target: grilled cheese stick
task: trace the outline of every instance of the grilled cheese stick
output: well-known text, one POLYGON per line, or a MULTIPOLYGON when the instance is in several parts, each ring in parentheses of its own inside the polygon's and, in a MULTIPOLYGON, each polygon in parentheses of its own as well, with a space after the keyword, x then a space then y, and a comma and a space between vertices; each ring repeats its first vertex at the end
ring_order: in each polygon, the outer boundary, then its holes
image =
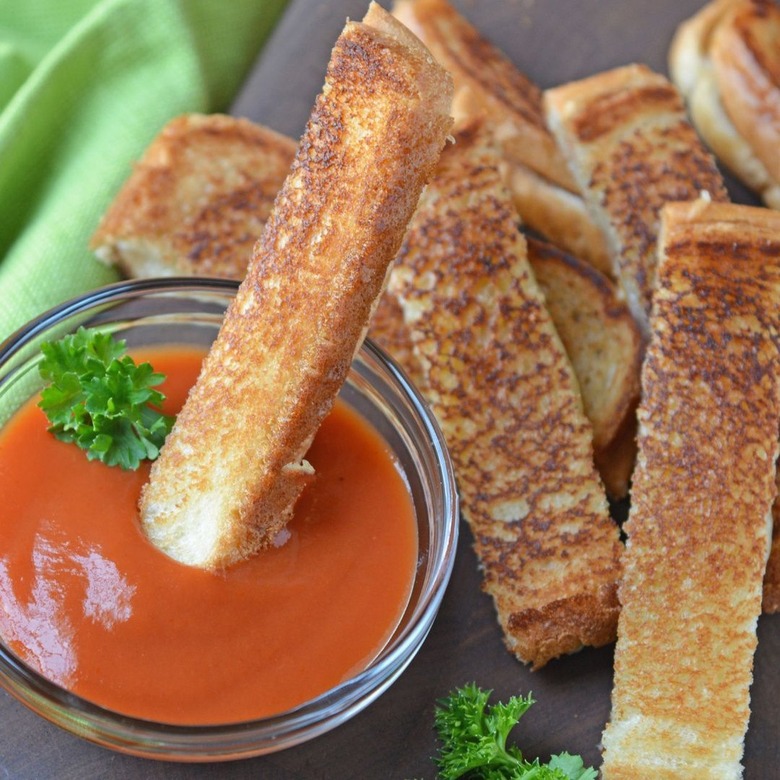
POLYGON ((629 65, 548 90, 544 97, 548 123, 566 157, 596 220, 607 237, 616 277, 621 284, 632 312, 646 336, 655 278, 655 251, 660 209, 665 202, 691 200, 706 192, 712 200, 726 201, 728 197, 721 177, 686 116, 684 104, 678 92, 666 78, 641 65, 629 65))
POLYGON ((746 0, 732 7, 713 31, 710 50, 714 74, 721 100, 731 121, 764 166, 773 183, 774 197, 778 197, 777 191, 780 187, 780 7, 772 0, 746 0))
POLYGON ((545 122, 541 101, 541 90, 445 0, 396 0, 392 12, 420 37, 440 63, 453 75, 456 90, 453 106, 456 125, 484 119, 502 153, 504 173, 520 217, 527 226, 542 234, 552 242, 603 270, 608 267, 608 254, 603 236, 582 204, 579 190, 545 122))
POLYGON ((296 142, 265 127, 231 116, 190 114, 172 119, 151 143, 107 211, 91 240, 90 247, 102 261, 115 265, 130 277, 183 275, 212 276, 243 279, 255 243, 260 235, 295 155, 296 142))
POLYGON ((344 381, 410 217, 450 130, 451 81, 422 45, 392 17, 373 4, 362 23, 348 22, 333 49, 323 91, 317 100, 294 161, 241 286, 192 391, 152 471, 141 498, 141 517, 144 530, 155 545, 181 562, 202 567, 223 567, 271 543, 290 516, 294 504, 312 472, 303 459, 322 418, 330 409, 344 381))
POLYGON ((642 336, 624 301, 619 299, 614 285, 593 267, 537 239, 528 237, 527 241, 528 257, 536 280, 544 295, 545 303, 574 370, 581 393, 585 412, 592 425, 594 454, 599 472, 610 496, 618 500, 626 496, 635 458, 629 441, 619 443, 618 439, 627 427, 630 431, 639 394, 639 377, 644 348, 642 336))
MULTIPOLYGON (((715 0, 679 26, 671 45, 669 55, 670 71, 675 82, 685 94, 692 120, 704 140, 722 162, 747 186, 759 194, 767 206, 780 210, 780 179, 774 179, 747 139, 735 126, 725 108, 720 93, 721 83, 728 89, 728 82, 734 78, 729 60, 738 53, 749 73, 753 72, 753 90, 744 82, 745 95, 736 95, 737 100, 752 99, 752 111, 744 115, 751 122, 756 108, 765 102, 765 111, 771 110, 768 102, 755 95, 756 79, 771 79, 770 72, 775 68, 774 87, 766 85, 769 94, 775 94, 774 103, 778 104, 780 52, 774 32, 774 48, 768 47, 767 30, 777 29, 780 12, 776 5, 748 0, 715 0), (721 76, 717 78, 711 55, 714 33, 721 24, 729 28, 719 32, 718 40, 721 76), (748 34, 751 28, 758 28, 759 34, 756 39, 748 34)), ((780 611, 780 498, 773 507, 774 524, 773 542, 764 582, 763 612, 773 613, 780 611)), ((775 144, 775 161, 779 155, 775 144)))
POLYGON ((444 151, 435 175, 422 197, 390 277, 389 289, 400 301, 424 379, 424 389, 448 442, 459 484, 462 511, 472 530, 486 589, 493 599, 508 648, 521 660, 537 669, 558 655, 613 641, 617 616, 616 588, 620 548, 617 525, 610 518, 604 491, 593 466, 592 431, 584 414, 575 376, 533 277, 511 199, 501 182, 497 155, 474 127, 456 132, 456 143, 444 151))
MULTIPOLYGON (((531 237, 527 239, 528 258, 536 280, 544 296, 545 305, 574 369, 585 413, 592 425, 594 454, 599 473, 611 498, 620 499, 627 495, 635 454, 633 443, 635 409, 639 388, 639 372, 644 346, 641 335, 624 302, 618 299, 614 285, 590 265, 564 253, 551 245, 531 237)), ((396 359, 421 391, 426 394, 426 382, 413 349, 410 328, 404 321, 402 308, 392 290, 386 290, 372 319, 369 336, 396 359)))
POLYGON ((685 97, 692 120, 702 138, 723 164, 749 188, 759 193, 768 206, 780 209, 780 176, 777 159, 777 138, 780 112, 780 49, 777 45, 780 11, 774 3, 757 0, 713 0, 678 27, 669 49, 669 67, 672 79, 685 97), (771 131, 773 105, 775 141, 768 146, 770 156, 757 154, 759 146, 754 147, 750 140, 757 135, 764 137, 771 131))
POLYGON ((714 74, 711 68, 702 72, 692 92, 688 97, 688 108, 692 121, 703 140, 717 157, 719 161, 749 188, 759 194, 767 206, 780 209, 780 182, 773 180, 766 167, 756 155, 753 149, 733 124, 722 103, 714 74))
POLYGON ((748 722, 756 623, 761 610, 762 582, 770 541, 770 511, 775 492, 775 468, 780 420, 780 357, 778 350, 780 283, 780 214, 764 209, 700 201, 663 207, 657 287, 651 324, 653 333, 644 363, 639 418, 639 457, 634 476, 623 574, 611 717, 603 736, 603 780, 636 777, 722 779, 740 777, 743 741, 748 722))
POLYGON ((742 0, 710 0, 696 14, 680 23, 671 42, 669 52, 669 70, 671 78, 683 95, 687 97, 693 92, 699 79, 711 67, 708 50, 713 30, 728 10, 742 0))
POLYGON ((505 55, 481 36, 477 30, 445 0, 395 0, 392 13, 421 39, 440 63, 452 74, 455 85, 453 108, 456 123, 468 122, 483 113, 493 131, 503 156, 530 167, 551 181, 576 193, 576 186, 545 124, 541 104, 541 90, 507 60, 505 55))

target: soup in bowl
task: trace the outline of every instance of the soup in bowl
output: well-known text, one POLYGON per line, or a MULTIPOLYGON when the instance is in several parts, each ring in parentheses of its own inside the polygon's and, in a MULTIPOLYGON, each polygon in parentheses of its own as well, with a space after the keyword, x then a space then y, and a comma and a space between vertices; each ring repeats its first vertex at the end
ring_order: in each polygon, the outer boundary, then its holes
POLYGON ((137 518, 137 499, 148 476, 148 464, 132 472, 87 459, 77 446, 55 439, 39 406, 41 345, 84 327, 101 329, 126 342, 129 354, 164 374, 165 411, 173 415, 184 400, 238 285, 222 280, 170 279, 124 282, 94 291, 46 313, 0 344, 0 502, 5 516, 0 542, 0 684, 41 716, 100 745, 132 754, 172 760, 199 761, 247 757, 290 747, 339 725, 375 700, 406 669, 430 630, 451 573, 457 540, 458 506, 451 464, 438 426, 420 395, 388 356, 369 341, 363 343, 332 412, 323 423, 307 455, 317 474, 297 503, 293 519, 270 548, 224 570, 206 571, 177 563, 150 545, 137 518))

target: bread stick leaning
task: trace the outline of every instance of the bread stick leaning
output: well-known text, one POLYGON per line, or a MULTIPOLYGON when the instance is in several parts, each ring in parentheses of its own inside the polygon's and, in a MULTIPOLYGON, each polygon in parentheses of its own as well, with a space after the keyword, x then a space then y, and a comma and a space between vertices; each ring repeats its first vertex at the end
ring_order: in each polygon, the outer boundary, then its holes
POLYGON ((597 222, 606 234, 616 277, 622 286, 628 303, 643 332, 648 335, 648 321, 655 279, 655 251, 660 209, 665 202, 696 199, 704 193, 714 201, 728 201, 724 184, 714 162, 688 121, 682 99, 673 85, 663 76, 642 65, 628 65, 548 90, 544 96, 547 121, 560 146, 597 222))
POLYGON ((286 521, 312 470, 303 460, 310 441, 344 381, 410 217, 450 130, 451 79, 410 32, 373 3, 362 23, 348 22, 332 50, 323 90, 317 100, 293 163, 234 302, 144 489, 140 505, 143 528, 153 543, 179 561, 201 567, 223 567, 271 543, 286 521))
POLYGON ((592 431, 584 414, 574 373, 532 274, 510 196, 502 184, 497 155, 476 126, 457 131, 455 144, 446 149, 414 217, 390 277, 389 288, 401 303, 424 380, 427 397, 441 425, 455 464, 463 514, 472 530, 486 591, 492 596, 507 645, 519 659, 538 668, 559 655, 612 642, 615 634, 620 545, 617 525, 610 519, 604 491, 593 466, 592 431))
POLYGON ((761 610, 762 582, 769 548, 780 413, 780 214, 764 209, 699 201, 663 207, 657 288, 651 324, 653 334, 642 373, 643 392, 639 410, 638 463, 634 476, 623 573, 611 719, 603 735, 605 780, 642 777, 716 779, 741 777, 741 759, 748 720, 756 623, 761 610))

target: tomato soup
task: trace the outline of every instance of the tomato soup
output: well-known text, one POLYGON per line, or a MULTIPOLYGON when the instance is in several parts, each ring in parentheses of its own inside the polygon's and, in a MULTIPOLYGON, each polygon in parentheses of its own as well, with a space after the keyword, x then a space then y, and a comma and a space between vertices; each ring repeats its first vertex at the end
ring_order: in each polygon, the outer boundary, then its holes
MULTIPOLYGON (((417 562, 417 534, 413 507, 406 484, 381 437, 357 414, 340 401, 321 427, 308 456, 318 474, 297 503, 295 515, 279 545, 222 572, 203 571, 177 563, 154 548, 141 532, 137 509, 140 490, 148 476, 148 466, 131 473, 90 461, 75 445, 60 442, 46 430, 48 421, 32 400, 4 427, 0 440, 0 632, 12 649, 43 675, 88 700, 124 714, 176 724, 227 723, 277 714, 322 693, 366 667, 388 641, 408 602, 417 562)), ((170 348, 141 355, 169 377, 164 385, 169 412, 180 406, 200 367, 202 351, 170 348)))

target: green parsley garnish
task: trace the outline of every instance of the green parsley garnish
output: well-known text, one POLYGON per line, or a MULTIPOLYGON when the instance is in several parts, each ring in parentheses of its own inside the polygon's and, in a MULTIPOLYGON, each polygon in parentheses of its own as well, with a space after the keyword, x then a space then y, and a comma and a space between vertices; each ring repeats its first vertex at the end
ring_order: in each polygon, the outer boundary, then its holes
POLYGON ((522 716, 534 702, 530 694, 526 697, 511 697, 506 704, 487 705, 492 691, 484 691, 472 683, 456 690, 438 702, 435 715, 435 725, 442 744, 436 759, 440 777, 446 780, 465 778, 472 780, 596 780, 597 772, 591 768, 585 768, 581 757, 563 753, 552 756, 548 763, 540 764, 539 760, 527 761, 516 746, 507 744, 507 737, 522 716))
POLYGON ((136 364, 126 352, 126 342, 96 329, 82 329, 57 341, 43 343, 41 347, 43 358, 39 365, 39 374, 48 385, 42 390, 39 405, 51 424, 50 430, 59 440, 75 443, 86 452, 88 459, 131 470, 136 469, 143 459, 155 460, 175 418, 162 414, 158 409, 165 396, 153 388, 164 380, 164 375, 155 372, 149 363, 136 364))

